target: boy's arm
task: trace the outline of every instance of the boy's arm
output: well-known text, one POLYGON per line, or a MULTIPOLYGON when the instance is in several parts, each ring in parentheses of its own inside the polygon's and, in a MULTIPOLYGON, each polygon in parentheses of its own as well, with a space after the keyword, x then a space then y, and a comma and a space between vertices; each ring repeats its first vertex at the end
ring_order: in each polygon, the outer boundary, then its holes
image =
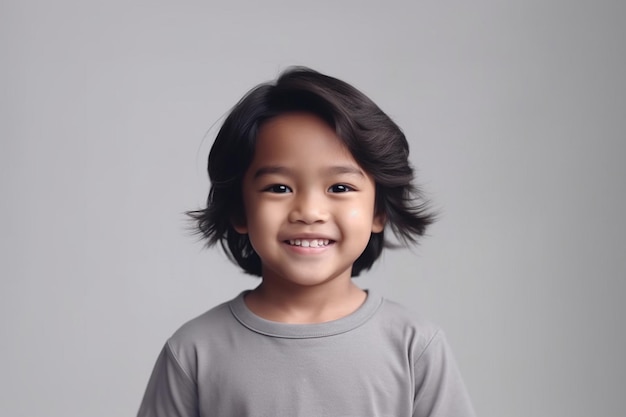
POLYGON ((450 349, 442 332, 438 330, 415 363, 415 383, 416 388, 413 417, 476 417, 473 408, 456 363, 450 349))
POLYGON ((198 417, 197 386, 181 367, 171 350, 166 343, 157 360, 138 413, 138 417, 198 417))

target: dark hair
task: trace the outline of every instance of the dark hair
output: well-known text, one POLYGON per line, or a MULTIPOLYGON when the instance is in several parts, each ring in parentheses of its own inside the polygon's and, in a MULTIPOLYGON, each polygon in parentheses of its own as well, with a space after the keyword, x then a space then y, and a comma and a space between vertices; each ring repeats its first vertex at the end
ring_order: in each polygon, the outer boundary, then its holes
MULTIPOLYGON (((208 158, 208 172, 211 184, 206 208, 186 213, 195 221, 198 231, 207 241, 207 247, 219 242, 229 258, 250 274, 261 276, 261 260, 254 250, 247 235, 237 233, 233 227, 233 221, 245 217, 242 190, 242 179, 253 158, 258 131, 263 123, 283 113, 302 111, 314 114, 326 121, 335 131, 361 167, 372 176, 375 182, 375 209, 377 214, 383 214, 386 223, 404 244, 417 243, 417 237, 423 235, 427 226, 433 222, 434 216, 428 213, 427 206, 419 191, 412 183, 414 175, 408 159, 409 147, 405 136, 400 129, 378 106, 362 93, 347 83, 304 67, 294 67, 283 72, 275 82, 262 84, 252 89, 234 106, 218 133, 208 158)), ((372 234, 366 248, 353 265, 352 276, 357 276, 363 269, 369 269, 380 255, 384 246, 394 246, 384 240, 384 232, 372 234)))

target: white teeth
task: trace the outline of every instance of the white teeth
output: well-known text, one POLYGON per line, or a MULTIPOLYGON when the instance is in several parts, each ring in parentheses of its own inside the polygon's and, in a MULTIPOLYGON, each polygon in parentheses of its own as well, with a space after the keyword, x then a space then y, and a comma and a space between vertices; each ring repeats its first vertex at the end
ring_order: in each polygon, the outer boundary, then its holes
POLYGON ((300 239, 296 239, 294 240, 289 240, 290 245, 305 247, 310 247, 314 248, 326 246, 330 243, 328 239, 316 239, 308 240, 300 239))

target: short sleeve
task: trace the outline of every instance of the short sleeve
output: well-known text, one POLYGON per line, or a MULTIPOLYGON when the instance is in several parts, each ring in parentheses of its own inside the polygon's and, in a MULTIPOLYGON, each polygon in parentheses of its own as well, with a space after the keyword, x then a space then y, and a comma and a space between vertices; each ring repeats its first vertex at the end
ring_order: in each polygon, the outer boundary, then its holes
POLYGON ((138 413, 138 417, 198 417, 197 387, 194 381, 184 372, 170 348, 166 343, 158 358, 151 376, 138 413))
POLYGON ((443 333, 438 330, 415 362, 415 396, 413 417, 476 417, 473 408, 456 363, 443 333))

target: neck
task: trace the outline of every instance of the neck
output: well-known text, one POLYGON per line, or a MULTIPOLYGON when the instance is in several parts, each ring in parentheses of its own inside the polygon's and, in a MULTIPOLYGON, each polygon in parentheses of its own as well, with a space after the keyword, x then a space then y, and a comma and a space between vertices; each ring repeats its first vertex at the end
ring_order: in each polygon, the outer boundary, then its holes
POLYGON ((359 308, 366 299, 366 293, 352 282, 352 279, 345 282, 336 282, 331 286, 311 286, 304 287, 295 285, 289 287, 274 285, 269 282, 263 282, 246 296, 246 304, 252 312, 265 319, 273 321, 296 324, 319 323, 335 320, 349 315, 359 308))

